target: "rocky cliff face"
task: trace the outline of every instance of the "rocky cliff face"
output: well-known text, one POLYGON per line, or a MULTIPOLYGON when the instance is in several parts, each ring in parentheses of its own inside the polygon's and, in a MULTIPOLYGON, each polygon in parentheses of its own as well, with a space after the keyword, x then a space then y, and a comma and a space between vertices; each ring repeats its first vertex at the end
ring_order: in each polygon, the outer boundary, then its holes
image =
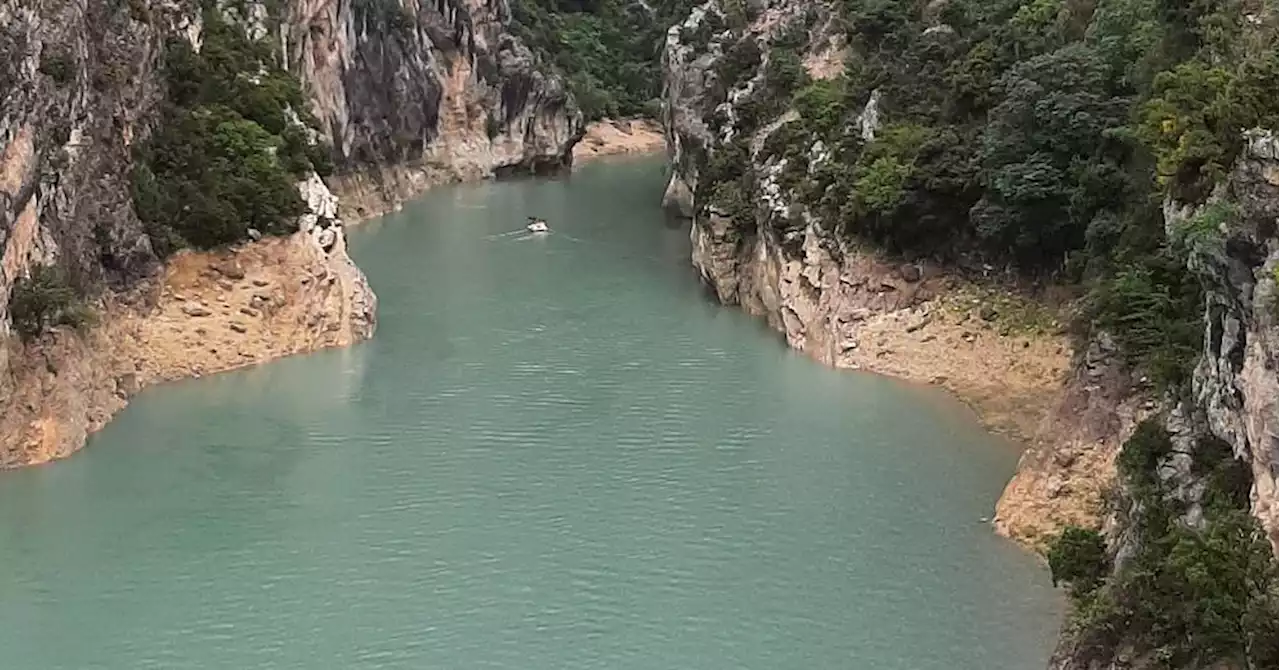
MULTIPOLYGON (((179 11, 158 5, 148 24, 114 3, 35 3, 7 0, 0 5, 0 109, 0 245, 4 252, 0 283, 0 317, 5 316, 11 283, 32 264, 59 262, 81 289, 100 284, 123 287, 151 273, 158 262, 132 208, 128 175, 132 141, 143 134, 162 91, 156 74, 162 30, 179 30, 179 11)), ((0 318, 7 334, 7 319, 0 318)))
POLYGON ((291 236, 257 242, 210 254, 184 252, 163 264, 134 209, 131 178, 136 150, 161 120, 167 93, 163 72, 167 41, 175 38, 202 47, 204 8, 197 3, 149 0, 34 3, 24 0, 1 0, 0 10, 0 243, 0 467, 39 462, 69 454, 141 386, 178 377, 205 374, 321 347, 349 344, 372 335, 376 301, 362 274, 347 257, 341 216, 373 216, 439 181, 553 171, 568 165, 582 130, 581 113, 559 77, 544 73, 526 48, 506 31, 511 12, 505 0, 355 0, 299 0, 279 6, 251 2, 214 4, 223 19, 252 38, 279 44, 275 51, 301 84, 323 135, 333 143, 337 172, 325 183, 313 174, 297 185, 307 210, 291 236), (53 266, 95 316, 96 325, 76 331, 63 327, 24 345, 13 331, 9 306, 15 284, 44 266, 53 266))
POLYGON ((1276 191, 1280 183, 1276 135, 1256 130, 1247 134, 1246 149, 1227 180, 1198 212, 1171 201, 1165 207, 1166 228, 1176 230, 1217 207, 1227 212, 1205 243, 1196 245, 1188 259, 1189 267, 1203 278, 1206 291, 1204 352, 1194 371, 1192 407, 1202 412, 1212 434, 1231 445, 1236 456, 1250 464, 1253 486, 1251 497, 1252 511, 1267 532, 1274 552, 1277 548, 1277 472, 1280 443, 1278 436, 1277 365, 1280 355, 1277 345, 1277 217, 1276 191))
POLYGON ((566 167, 572 160, 572 148, 584 131, 582 117, 562 78, 541 71, 529 49, 506 30, 512 16, 507 0, 433 0, 428 2, 387 0, 299 0, 291 5, 290 19, 281 36, 292 64, 309 87, 315 112, 336 148, 342 174, 335 182, 348 216, 367 216, 386 210, 434 183, 509 174, 552 172, 566 167))

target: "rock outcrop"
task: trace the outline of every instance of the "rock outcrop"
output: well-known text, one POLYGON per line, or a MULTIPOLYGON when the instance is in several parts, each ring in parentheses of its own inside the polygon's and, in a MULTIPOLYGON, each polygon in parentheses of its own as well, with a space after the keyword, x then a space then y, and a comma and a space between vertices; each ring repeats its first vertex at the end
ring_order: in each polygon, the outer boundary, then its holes
POLYGON ((0 468, 38 464, 72 454, 82 446, 88 434, 102 427, 136 392, 152 384, 236 369, 293 354, 352 344, 373 335, 376 300, 362 273, 347 257, 341 235, 326 252, 309 233, 300 232, 286 238, 268 238, 226 251, 211 253, 181 252, 166 264, 161 276, 144 280, 130 290, 105 296, 97 308, 98 324, 84 333, 63 328, 27 345, 12 337, 0 353, 0 468))
POLYGON ((1193 407, 1203 414, 1212 433, 1232 446, 1236 456, 1249 464, 1253 475, 1252 511, 1267 532, 1274 552, 1277 548, 1277 470, 1280 454, 1277 366, 1280 356, 1277 340, 1277 308, 1280 297, 1277 290, 1277 188, 1280 183, 1276 134, 1259 131, 1247 133, 1245 150, 1228 179, 1197 213, 1171 202, 1165 207, 1166 228, 1175 229, 1213 208, 1222 206, 1228 212, 1208 242, 1195 245, 1187 263, 1204 281, 1206 296, 1204 351, 1192 375, 1193 407))

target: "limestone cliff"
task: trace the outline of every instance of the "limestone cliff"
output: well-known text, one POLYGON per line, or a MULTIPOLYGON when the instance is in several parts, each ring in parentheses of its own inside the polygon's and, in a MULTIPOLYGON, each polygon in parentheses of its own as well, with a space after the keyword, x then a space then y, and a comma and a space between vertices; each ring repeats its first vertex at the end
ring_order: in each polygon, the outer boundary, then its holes
POLYGON ((512 14, 507 0, 436 0, 429 2, 386 0, 299 0, 291 5, 290 18, 281 35, 290 61, 310 88, 313 108, 339 155, 339 174, 334 188, 343 198, 343 213, 350 218, 382 213, 434 183, 524 173, 554 172, 570 165, 573 146, 583 134, 582 116, 561 78, 540 69, 529 49, 507 30, 512 14))
MULTIPOLYGON (((1277 548, 1277 469, 1280 464, 1280 441, 1277 372, 1280 350, 1277 345, 1277 216, 1276 192, 1280 182, 1276 134, 1256 131, 1248 133, 1245 151, 1227 180, 1206 204, 1198 207, 1201 218, 1207 210, 1224 206, 1231 214, 1220 222, 1209 241, 1194 246, 1187 264, 1206 281, 1205 349, 1194 371, 1192 405, 1203 413, 1211 433, 1231 445, 1236 456, 1251 465, 1252 481, 1251 509, 1267 533, 1274 552, 1277 548)), ((1166 205, 1165 226, 1175 230, 1195 219, 1195 213, 1171 201, 1166 205)))

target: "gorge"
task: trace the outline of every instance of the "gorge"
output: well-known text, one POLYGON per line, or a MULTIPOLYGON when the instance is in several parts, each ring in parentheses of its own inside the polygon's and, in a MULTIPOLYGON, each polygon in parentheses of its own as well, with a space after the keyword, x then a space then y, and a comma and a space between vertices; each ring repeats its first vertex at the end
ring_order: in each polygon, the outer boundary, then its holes
POLYGON ((0 216, 0 321, 9 337, 0 362, 0 466, 24 466, 68 455, 143 386, 366 339, 374 332, 376 298, 348 255, 343 223, 383 214, 435 183, 566 171, 591 119, 615 114, 660 116, 672 167, 663 204, 690 227, 693 267, 720 301, 759 315, 793 347, 823 362, 945 386, 973 406, 989 426, 1029 445, 994 514, 995 530, 1047 555, 1056 580, 1069 584, 1074 606, 1051 668, 1274 667, 1277 433, 1275 5, 1267 2, 1181 3, 1147 0, 907 3, 884 1, 553 2, 474 0, 182 4, 170 2, 33 3, 3 0, 0 4, 0 216))
POLYGON ((688 230, 664 226, 659 204, 665 177, 659 156, 584 166, 570 178, 447 186, 350 232, 349 251, 379 293, 379 332, 366 343, 143 391, 74 458, 0 475, 0 560, 11 567, 0 578, 0 637, 7 668, 270 667, 726 668, 839 667, 852 659, 877 668, 1041 667, 1050 653, 1062 603, 1037 560, 981 523, 1017 459, 1018 447, 988 435, 965 408, 942 393, 873 376, 840 373, 790 351, 746 315, 715 305, 688 274, 688 230), (545 237, 525 237, 519 226, 530 210, 555 224, 545 237), (50 622, 76 627, 74 640, 50 643, 61 634, 50 622))

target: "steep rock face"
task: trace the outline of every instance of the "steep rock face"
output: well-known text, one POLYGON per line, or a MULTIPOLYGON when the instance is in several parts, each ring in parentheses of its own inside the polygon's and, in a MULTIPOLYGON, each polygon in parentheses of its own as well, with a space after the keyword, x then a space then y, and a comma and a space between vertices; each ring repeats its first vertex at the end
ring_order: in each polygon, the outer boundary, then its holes
MULTIPOLYGON (((1007 372, 991 366, 982 331, 972 327, 938 375, 920 376, 885 352, 878 316, 896 313, 915 326, 922 318, 936 329, 940 319, 923 316, 955 296, 963 281, 903 281, 908 277, 955 274, 954 270, 916 261, 902 275, 883 258, 849 243, 784 184, 788 160, 764 149, 773 135, 795 121, 795 112, 783 110, 749 129, 744 158, 750 165, 747 212, 699 184, 711 156, 734 149, 754 94, 765 85, 772 45, 805 25, 801 57, 812 79, 839 75, 843 46, 826 3, 745 3, 752 20, 738 31, 727 28, 727 4, 712 1, 694 9, 684 23, 669 30, 664 52, 664 124, 672 170, 663 203, 671 213, 691 219, 692 263, 720 300, 763 316, 795 346, 830 364, 938 379, 983 409, 991 406, 986 396, 1022 397, 1024 415, 1016 432, 1030 445, 999 503, 994 520, 997 531, 1036 547, 1066 525, 1094 526, 1104 518, 1106 493, 1115 483, 1114 459, 1136 423, 1163 405, 1125 365, 1116 347, 1106 335, 1096 337, 1067 364, 1063 357, 1009 356, 1007 370, 1023 369, 1038 359, 1050 363, 1003 390, 963 381, 963 372, 946 368, 954 360, 989 371, 997 386, 1007 372), (737 64, 725 62, 740 35, 759 44, 760 62, 732 83, 718 80, 737 64), (982 356, 959 358, 970 350, 984 350, 982 356)), ((1172 203, 1165 209, 1170 229, 1182 226, 1223 202, 1236 213, 1222 226, 1220 244, 1202 248, 1187 261, 1207 286, 1205 353, 1196 369, 1194 414, 1203 414, 1212 433, 1231 444, 1255 471, 1255 510, 1275 545, 1275 261, 1275 152, 1272 140, 1255 135, 1232 177, 1208 205, 1193 209, 1172 203)), ((875 137, 881 124, 882 95, 873 90, 854 122, 863 140, 875 137)), ((829 149, 818 142, 807 149, 810 176, 828 159, 829 149)), ((929 344, 918 340, 894 343, 920 353, 929 344)), ((947 26, 935 24, 924 31, 946 32, 947 26)))
POLYGON ((156 73, 163 25, 176 30, 185 20, 175 8, 155 6, 154 24, 136 20, 124 6, 106 2, 38 4, 7 0, 0 2, 0 124, 0 250, 0 333, 8 333, 7 300, 12 283, 33 263, 60 262, 77 288, 87 289, 101 284, 123 287, 154 271, 157 262, 149 241, 132 209, 128 173, 132 141, 142 134, 161 91, 156 73))
MULTIPOLYGON (((1225 442, 1252 472, 1252 510, 1276 547, 1276 219, 1277 152, 1274 137, 1250 133, 1246 152, 1208 203, 1193 208, 1172 202, 1164 209, 1170 237, 1216 222, 1186 261, 1206 288, 1204 350, 1194 371, 1190 400, 1154 397, 1147 379, 1129 369, 1118 346, 1104 333, 1096 333, 1079 352, 1058 337, 1004 337, 1004 328, 990 328, 986 303, 973 303, 974 287, 956 267, 940 267, 924 260, 894 261, 850 241, 817 213, 819 209, 787 186, 788 154, 768 149, 772 135, 796 119, 796 112, 773 106, 763 120, 752 93, 765 85, 773 43, 787 31, 794 49, 794 23, 807 22, 799 54, 813 79, 836 75, 840 42, 828 27, 827 3, 744 3, 752 19, 737 29, 727 29, 729 3, 704 3, 668 33, 664 54, 664 126, 673 171, 662 201, 670 213, 690 219, 693 267, 719 300, 762 316, 794 346, 831 365, 867 369, 946 386, 972 403, 989 423, 1025 439, 1028 447, 998 506, 993 526, 1000 532, 1041 550, 1065 526, 1101 527, 1118 565, 1141 549, 1132 524, 1140 509, 1116 509, 1117 455, 1141 421, 1162 415, 1174 449, 1154 473, 1185 508, 1177 522, 1195 531, 1205 524, 1201 499, 1208 482, 1190 458, 1208 434, 1225 442), (733 46, 741 37, 757 41, 759 58, 733 46), (729 83, 719 78, 744 64, 729 83), (756 124, 738 122, 752 114, 756 124)), ((1122 641, 1100 654, 1068 630, 1050 667, 1092 670, 1153 667, 1155 656, 1132 653, 1141 640, 1122 641)), ((854 128, 865 141, 880 133, 882 97, 872 90, 854 128)), ((829 149, 817 141, 806 149, 810 176, 829 159, 829 149)))
POLYGON ((506 30, 512 13, 506 0, 432 0, 427 2, 386 0, 297 0, 291 7, 291 19, 282 36, 292 66, 309 86, 314 112, 336 148, 341 176, 334 181, 348 215, 366 216, 385 211, 434 183, 519 173, 541 173, 559 170, 571 162, 573 146, 583 133, 582 116, 561 78, 542 72, 528 48, 506 30))
POLYGON ((1174 231, 1204 220, 1207 212, 1218 209, 1225 213, 1208 241, 1194 246, 1187 265, 1202 278, 1206 291, 1204 351, 1194 371, 1192 382, 1194 407, 1203 412, 1212 434, 1232 445, 1235 455, 1249 464, 1253 475, 1252 511, 1267 532, 1274 551, 1277 547, 1276 477, 1280 444, 1277 428, 1277 364, 1280 351, 1277 346, 1277 219, 1276 188, 1280 184, 1276 135, 1260 131, 1248 132, 1244 154, 1238 159, 1229 177, 1205 205, 1192 209, 1170 201, 1165 207, 1166 228, 1174 231))

